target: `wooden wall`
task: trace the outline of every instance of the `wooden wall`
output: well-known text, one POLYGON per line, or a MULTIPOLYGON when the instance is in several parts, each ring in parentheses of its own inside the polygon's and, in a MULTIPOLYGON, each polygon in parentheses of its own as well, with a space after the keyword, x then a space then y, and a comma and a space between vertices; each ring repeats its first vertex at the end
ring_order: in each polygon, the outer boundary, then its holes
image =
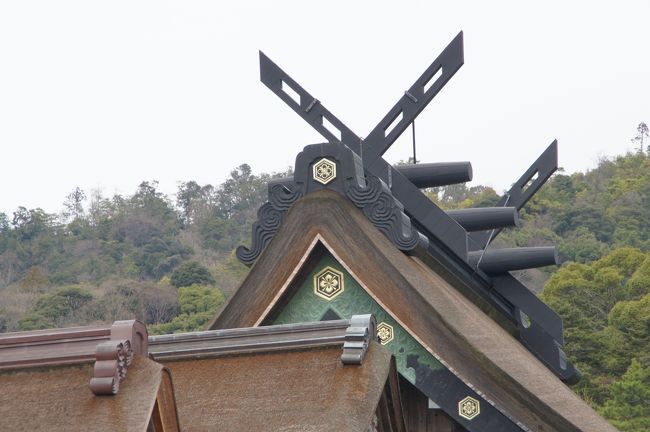
POLYGON ((408 432, 466 432, 466 429, 457 423, 440 409, 431 409, 428 405, 428 398, 423 394, 413 385, 404 378, 400 376, 400 387, 403 411, 406 424, 406 428, 408 432))

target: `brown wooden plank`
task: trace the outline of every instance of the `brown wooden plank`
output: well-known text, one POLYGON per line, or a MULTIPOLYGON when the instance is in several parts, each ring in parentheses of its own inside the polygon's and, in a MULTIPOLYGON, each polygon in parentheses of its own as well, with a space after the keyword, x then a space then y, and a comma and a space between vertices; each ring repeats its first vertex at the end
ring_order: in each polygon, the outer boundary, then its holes
POLYGON ((156 431, 169 432, 179 432, 180 430, 177 408, 174 395, 174 390, 169 370, 163 369, 161 372, 161 381, 156 400, 156 406, 154 409, 154 413, 158 408, 157 418, 154 416, 154 424, 156 428, 156 431))
POLYGON ((403 407, 400 393, 399 378, 395 365, 395 358, 391 356, 391 361, 392 365, 390 371, 387 384, 389 398, 393 413, 393 420, 392 427, 395 432, 405 432, 406 428, 403 407))

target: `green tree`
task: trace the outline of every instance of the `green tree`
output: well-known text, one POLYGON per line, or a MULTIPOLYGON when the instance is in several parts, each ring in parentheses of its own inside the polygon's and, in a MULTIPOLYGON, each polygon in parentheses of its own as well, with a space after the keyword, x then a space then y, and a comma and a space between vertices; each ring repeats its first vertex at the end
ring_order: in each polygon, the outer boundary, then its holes
POLYGON ((90 293, 78 286, 69 286, 60 288, 51 293, 43 294, 37 301, 35 307, 18 321, 19 330, 31 330, 48 328, 60 326, 74 314, 78 313, 81 308, 89 303, 94 298, 90 293))
POLYGON ((35 239, 38 235, 43 233, 54 226, 55 216, 45 212, 40 208, 28 210, 24 207, 19 207, 13 215, 12 224, 16 230, 16 234, 21 241, 27 241, 35 239))
POLYGON ((189 225, 194 219, 194 207, 198 201, 204 198, 203 193, 203 189, 199 184, 194 181, 180 183, 178 190, 176 203, 181 208, 184 225, 189 225))
POLYGON ((56 326, 54 321, 48 318, 37 312, 30 312, 22 316, 18 322, 19 330, 24 331, 37 330, 51 328, 56 326))
POLYGON ((650 363, 643 364, 636 359, 633 358, 628 369, 620 380, 611 385, 611 397, 604 405, 600 412, 605 417, 616 427, 625 432, 647 432, 650 428, 650 363))
POLYGON ((208 269, 197 262, 193 261, 189 261, 178 266, 171 275, 171 282, 174 287, 186 287, 195 284, 213 284, 215 281, 208 269))
POLYGON ((34 311, 35 312, 53 321, 69 315, 78 310, 93 299, 92 294, 78 286, 61 287, 52 293, 41 296, 37 302, 34 311))
POLYGON ((568 263, 548 280, 540 297, 561 316, 564 323, 566 343, 565 349, 571 360, 583 371, 583 380, 575 387, 585 398, 598 405, 604 404, 610 397, 612 379, 620 377, 630 365, 630 357, 635 356, 641 360, 648 359, 650 348, 650 284, 645 284, 650 278, 650 255, 633 248, 620 248, 594 262, 588 264, 568 263))
POLYGON ((219 289, 197 285, 192 285, 179 288, 179 302, 182 313, 167 323, 150 326, 149 329, 150 334, 163 334, 196 331, 203 330, 206 324, 213 318, 218 306, 224 302, 225 298, 219 289))

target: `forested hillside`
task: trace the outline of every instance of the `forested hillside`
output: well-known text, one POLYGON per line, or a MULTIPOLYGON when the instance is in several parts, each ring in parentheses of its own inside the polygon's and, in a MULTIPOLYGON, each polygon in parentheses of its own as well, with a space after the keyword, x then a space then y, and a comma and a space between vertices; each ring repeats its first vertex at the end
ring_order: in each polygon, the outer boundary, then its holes
MULTIPOLYGON (((273 175, 254 175, 246 164, 241 166, 221 186, 200 185, 192 181, 181 183, 174 198, 159 192, 155 181, 141 183, 132 195, 106 197, 99 191, 74 190, 64 200, 61 214, 49 214, 39 209, 18 208, 12 215, 0 214, 0 332, 96 323, 136 316, 148 324, 151 332, 189 331, 201 328, 248 272, 233 256, 235 246, 248 243, 256 212, 266 196, 266 183, 273 175)), ((565 261, 561 268, 519 274, 534 288, 543 289, 540 296, 560 314, 565 322, 566 352, 585 375, 574 389, 623 431, 650 431, 650 156, 641 151, 602 161, 593 169, 584 173, 556 174, 521 212, 522 228, 503 231, 493 246, 557 245, 565 261)), ((497 193, 488 187, 457 185, 429 190, 427 194, 443 208, 490 206, 498 200, 497 193)))
POLYGON ((267 174, 253 175, 248 165, 242 165, 232 172, 230 178, 219 186, 200 185, 193 181, 180 183, 174 200, 158 191, 156 181, 141 183, 133 195, 105 197, 100 191, 92 191, 89 195, 77 188, 66 197, 60 214, 49 214, 40 209, 19 208, 11 215, 0 213, 0 331, 13 331, 111 321, 136 315, 148 324, 160 324, 160 331, 189 330, 200 328, 218 305, 237 285, 248 270, 233 257, 233 248, 249 241, 250 228, 256 217, 257 209, 266 197, 266 184, 272 176, 267 174))

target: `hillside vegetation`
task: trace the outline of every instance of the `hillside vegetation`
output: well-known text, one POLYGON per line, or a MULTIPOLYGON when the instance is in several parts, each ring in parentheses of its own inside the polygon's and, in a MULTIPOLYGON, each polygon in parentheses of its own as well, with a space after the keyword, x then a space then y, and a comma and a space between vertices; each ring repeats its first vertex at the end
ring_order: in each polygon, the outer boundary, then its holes
POLYGON ((248 164, 231 171, 231 177, 219 186, 200 185, 193 181, 180 184, 174 201, 157 190, 157 182, 142 182, 133 195, 105 197, 98 191, 93 191, 87 199, 85 192, 77 188, 66 197, 61 214, 49 214, 40 209, 19 208, 10 216, 0 212, 0 331, 14 331, 111 321, 135 316, 150 325, 150 331, 186 331, 200 328, 229 293, 233 291, 248 270, 234 258, 233 251, 236 246, 249 241, 250 228, 256 217, 257 209, 266 197, 266 184, 272 175, 253 175, 248 164))
MULTIPOLYGON (((98 190, 87 195, 77 188, 65 200, 61 214, 49 214, 39 209, 18 208, 12 215, 0 214, 0 332, 106 322, 136 316, 148 324, 152 333, 199 330, 248 272, 234 257, 235 246, 249 243, 250 228, 266 195, 266 183, 273 175, 254 175, 246 164, 241 166, 220 186, 200 185, 192 181, 181 183, 173 200, 158 191, 156 181, 141 183, 131 196, 104 197, 98 190)), ((521 212, 522 228, 502 232, 494 246, 513 246, 557 245, 566 262, 561 268, 521 274, 540 289, 545 288, 539 296, 564 318, 567 354, 585 376, 574 389, 622 431, 650 431, 650 157, 642 151, 600 161, 597 167, 584 173, 556 174, 521 212)), ((456 185, 428 190, 429 197, 445 208, 488 206, 499 200, 494 190, 481 186, 456 185)))

